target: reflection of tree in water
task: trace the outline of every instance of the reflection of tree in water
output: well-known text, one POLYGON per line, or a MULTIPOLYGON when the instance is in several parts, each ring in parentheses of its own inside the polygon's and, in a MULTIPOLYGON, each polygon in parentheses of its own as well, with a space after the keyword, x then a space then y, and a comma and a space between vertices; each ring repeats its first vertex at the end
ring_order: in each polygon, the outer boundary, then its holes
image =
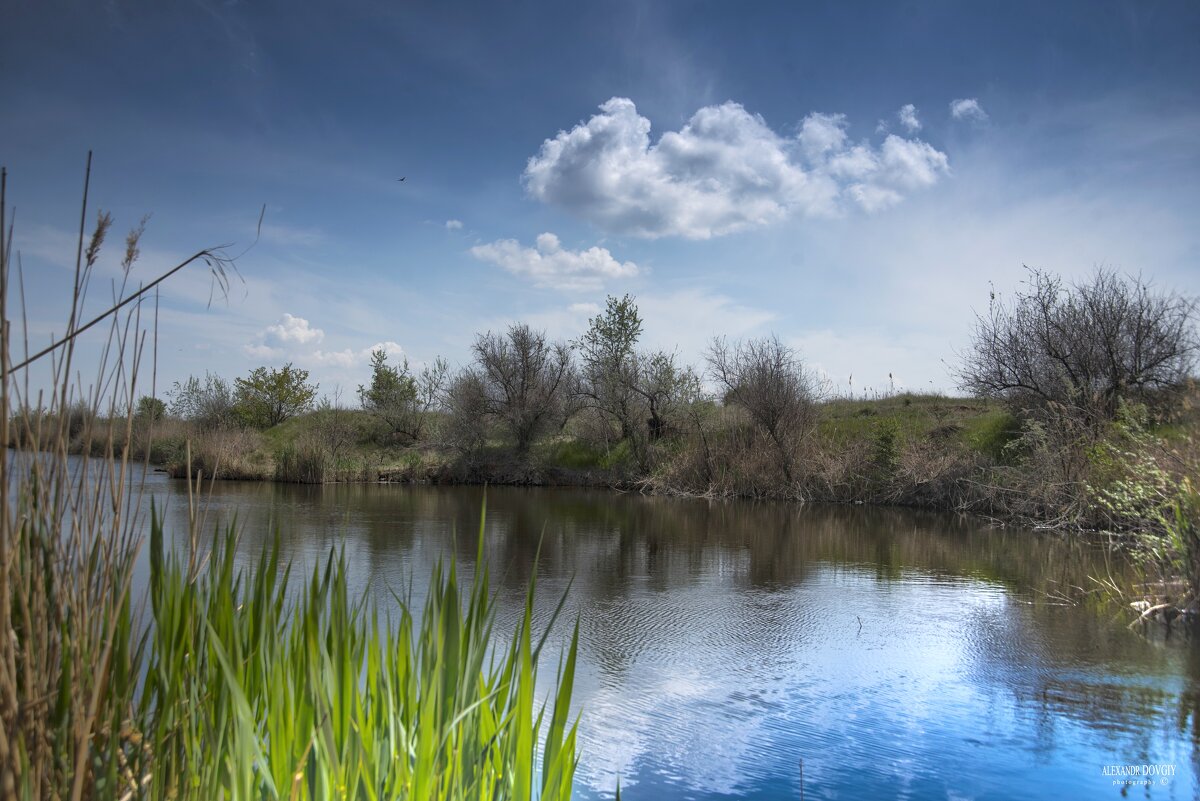
MULTIPOLYGON (((748 665, 775 664, 793 656, 813 629, 797 619, 796 592, 824 592, 831 571, 867 581, 881 593, 901 592, 909 579, 950 587, 940 598, 959 598, 957 585, 1000 587, 1001 604, 965 605, 956 613, 969 682, 981 692, 1013 697, 1043 745, 1055 743, 1063 719, 1084 723, 1100 746, 1114 738, 1134 750, 1149 750, 1165 724, 1188 736, 1200 756, 1200 652, 1194 646, 1154 648, 1104 617, 1053 605, 1048 599, 1074 586, 1089 586, 1089 576, 1127 576, 1128 566, 1106 564, 1102 549, 1075 539, 987 528, 976 521, 942 514, 848 506, 805 506, 757 502, 708 502, 579 490, 487 489, 488 513, 483 550, 506 617, 519 606, 539 549, 539 620, 544 622, 568 580, 574 580, 567 615, 583 614, 581 635, 593 669, 608 682, 636 681, 649 660, 725 654, 748 665)), ((453 554, 464 572, 474 567, 483 487, 307 486, 224 482, 214 488, 209 528, 238 516, 245 552, 253 555, 279 531, 285 554, 306 561, 344 543, 356 583, 401 587, 410 575, 420 581, 432 561, 453 554)), ((176 482, 156 488, 157 497, 172 496, 166 522, 176 538, 186 537, 186 489, 176 482)))

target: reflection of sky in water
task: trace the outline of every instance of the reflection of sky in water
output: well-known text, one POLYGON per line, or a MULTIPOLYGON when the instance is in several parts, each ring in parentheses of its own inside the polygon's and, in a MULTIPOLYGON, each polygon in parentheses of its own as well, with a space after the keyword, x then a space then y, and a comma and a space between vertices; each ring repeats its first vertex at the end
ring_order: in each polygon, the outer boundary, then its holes
MULTIPOLYGON (((609 797, 619 781, 628 799, 799 798, 801 758, 806 798, 1060 799, 1121 797, 1101 771, 1105 764, 1173 763, 1180 771, 1172 783, 1151 789, 1150 798, 1192 798, 1197 787, 1192 740, 1200 660, 1191 646, 1147 641, 1087 611, 1044 603, 1045 591, 1098 574, 1098 555, 1068 541, 1017 532, 984 531, 946 516, 891 511, 700 503, 583 492, 492 489, 485 547, 498 597, 499 632, 512 631, 540 537, 538 620, 544 624, 568 582, 573 582, 564 619, 546 652, 551 671, 577 613, 582 627, 575 702, 583 709, 577 789, 582 798, 609 797)), ((453 552, 464 572, 474 565, 480 494, 479 488, 305 487, 229 483, 217 486, 213 513, 237 509, 250 553, 271 537, 269 520, 277 521, 285 553, 306 568, 323 559, 331 546, 345 546, 355 584, 372 586, 382 605, 412 580, 414 600, 422 600, 430 563, 453 552)), ((167 520, 180 532, 183 487, 155 476, 152 490, 160 499, 173 494, 167 520)))

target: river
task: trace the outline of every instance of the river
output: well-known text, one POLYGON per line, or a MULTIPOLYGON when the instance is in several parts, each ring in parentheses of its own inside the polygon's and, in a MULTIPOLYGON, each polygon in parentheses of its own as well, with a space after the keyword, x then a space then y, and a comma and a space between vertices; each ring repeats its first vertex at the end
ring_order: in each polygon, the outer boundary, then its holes
MULTIPOLYGON (((1127 789, 1139 797, 1192 799, 1197 793, 1200 698, 1200 649, 1185 637, 1130 632, 1125 619, 1058 601, 1062 589, 1126 570, 1096 547, 1058 536, 989 527, 977 520, 902 510, 671 499, 582 490, 492 488, 487 491, 486 554, 498 594, 502 632, 514 625, 539 545, 539 619, 543 621, 571 582, 565 616, 551 641, 556 654, 578 615, 581 637, 575 696, 582 713, 577 798, 610 798, 619 780, 625 799, 913 799, 1121 798, 1120 774, 1137 765, 1165 766, 1150 786, 1127 789)), ((386 605, 394 602, 389 589, 421 594, 434 560, 454 555, 462 569, 474 569, 483 488, 384 485, 311 486, 228 482, 215 484, 208 501, 209 527, 236 514, 245 553, 256 554, 278 529, 285 555, 303 568, 344 545, 353 582, 386 605)), ((147 477, 146 498, 165 506, 168 531, 181 539, 186 531, 186 485, 154 473, 147 477)))

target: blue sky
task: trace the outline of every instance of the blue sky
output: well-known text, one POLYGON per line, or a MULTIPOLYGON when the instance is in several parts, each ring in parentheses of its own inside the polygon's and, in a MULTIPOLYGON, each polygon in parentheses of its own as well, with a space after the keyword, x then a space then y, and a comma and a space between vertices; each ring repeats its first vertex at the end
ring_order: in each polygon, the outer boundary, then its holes
MULTIPOLYGON (((243 256, 228 299, 211 304, 204 271, 179 276, 164 288, 159 329, 159 385, 209 370, 229 376, 289 360, 310 370, 325 393, 341 387, 347 400, 366 375, 368 353, 381 342, 419 364, 439 355, 463 364, 475 333, 523 319, 564 339, 577 335, 608 294, 636 294, 645 320, 644 342, 698 362, 710 336, 779 334, 843 390, 888 387, 954 389, 947 369, 991 287, 1011 292, 1029 264, 1076 278, 1101 265, 1144 274, 1165 288, 1199 294, 1200 290, 1200 6, 1189 2, 758 4, 664 3, 130 2, 18 2, 9 4, 0 36, 0 161, 8 167, 34 342, 62 328, 85 153, 94 149, 92 206, 112 210, 120 235, 151 211, 137 275, 146 280, 202 246, 252 242, 260 207, 267 206, 261 240, 243 256)), ((100 278, 117 274, 116 236, 100 278)))

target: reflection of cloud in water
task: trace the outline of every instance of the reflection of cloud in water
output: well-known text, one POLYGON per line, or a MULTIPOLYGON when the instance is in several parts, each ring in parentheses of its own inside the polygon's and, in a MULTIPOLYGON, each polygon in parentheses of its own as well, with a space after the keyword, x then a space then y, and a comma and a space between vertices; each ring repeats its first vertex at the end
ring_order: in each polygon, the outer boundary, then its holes
MULTIPOLYGON (((798 798, 798 762, 803 757, 807 798, 1091 797, 1105 791, 1096 765, 1146 754, 1181 766, 1173 797, 1193 796, 1192 727, 1200 725, 1200 648, 1157 646, 1088 611, 1041 604, 1048 593, 1123 567, 1077 541, 1013 530, 990 531, 952 517, 876 509, 740 503, 723 504, 572 491, 490 489, 484 551, 498 596, 496 631, 506 640, 524 608, 524 592, 538 553, 536 627, 542 629, 569 581, 572 593, 542 659, 547 680, 579 616, 580 647, 574 707, 580 710, 578 789, 583 800, 627 786, 631 801, 743 795, 757 799, 798 798)), ((384 605, 411 580, 419 603, 434 560, 456 554, 463 578, 474 564, 482 489, 354 486, 313 487, 217 482, 214 501, 227 520, 235 508, 247 534, 241 545, 251 559, 279 526, 285 556, 307 566, 323 561, 331 546, 345 547, 356 587, 368 585, 384 605)), ((154 476, 151 494, 175 500, 166 511, 170 531, 185 532, 182 486, 154 476)), ((540 700, 554 691, 550 680, 538 684, 540 700)))
POLYGON ((577 776, 586 786, 603 793, 613 793, 619 780, 623 788, 635 786, 639 763, 652 759, 657 772, 672 783, 703 791, 724 794, 734 793, 742 776, 743 763, 754 756, 755 743, 762 743, 763 716, 736 702, 738 693, 694 672, 687 675, 659 674, 638 688, 636 695, 656 699, 649 709, 638 709, 628 688, 609 684, 581 699, 586 712, 580 733, 580 751, 584 755, 577 776), (742 714, 728 714, 741 705, 742 714), (726 714, 713 715, 716 708, 726 714))

